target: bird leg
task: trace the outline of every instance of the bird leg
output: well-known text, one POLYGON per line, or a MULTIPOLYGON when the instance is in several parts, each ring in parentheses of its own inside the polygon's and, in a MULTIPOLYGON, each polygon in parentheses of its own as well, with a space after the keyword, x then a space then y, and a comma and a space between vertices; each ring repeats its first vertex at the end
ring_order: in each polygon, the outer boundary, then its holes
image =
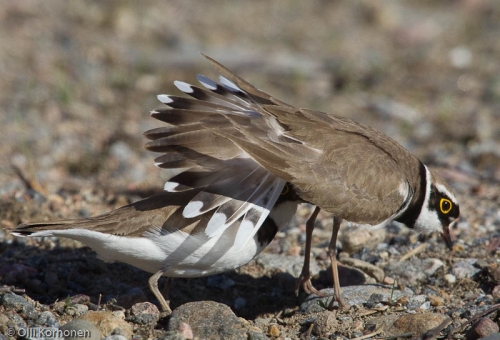
MULTIPOLYGON (((164 270, 160 270, 149 278, 148 283, 149 283, 149 287, 152 292, 155 296, 159 302, 163 311, 167 313, 171 314, 172 312, 167 302, 164 297, 160 292, 158 288, 158 281, 160 277, 164 274, 164 270)), ((170 281, 168 284, 168 289, 170 286, 170 281)))
POLYGON ((333 227, 331 240, 328 249, 328 254, 330 258, 331 262, 331 268, 333 276, 334 288, 334 294, 332 299, 328 307, 331 310, 335 301, 337 301, 340 307, 343 308, 348 307, 341 297, 341 292, 339 278, 337 263, 336 254, 336 243, 338 234, 342 220, 340 218, 333 216, 333 227))
POLYGON ((297 296, 301 285, 303 286, 304 291, 308 294, 314 294, 318 296, 326 296, 319 292, 312 284, 310 278, 310 260, 311 250, 312 234, 314 229, 314 225, 318 214, 320 210, 320 207, 315 207, 315 209, 310 217, 306 223, 306 242, 304 258, 304 262, 301 273, 296 283, 295 290, 297 296))

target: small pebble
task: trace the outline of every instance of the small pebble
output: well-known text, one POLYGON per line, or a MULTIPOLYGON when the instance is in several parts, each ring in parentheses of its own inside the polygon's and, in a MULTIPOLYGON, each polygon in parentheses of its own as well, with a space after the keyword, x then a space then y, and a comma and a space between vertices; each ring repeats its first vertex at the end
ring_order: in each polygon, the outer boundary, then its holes
POLYGON ((425 295, 418 295, 413 297, 409 300, 409 302, 407 308, 410 310, 416 310, 420 308, 426 302, 427 298, 427 296, 425 295))
POLYGON ((352 325, 351 329, 356 332, 362 332, 364 328, 364 322, 361 320, 355 320, 352 325))
POLYGON ((122 335, 118 335, 114 334, 116 335, 111 335, 104 338, 102 339, 105 340, 127 340, 127 338, 122 335))
MULTIPOLYGON (((329 311, 324 311, 319 313, 313 323, 313 327, 312 332, 317 336, 323 336, 327 334, 335 332, 339 326, 339 322, 336 317, 336 313, 329 311)), ((343 324, 348 324, 344 320, 343 324)))
POLYGON ((60 211, 64 206, 64 198, 57 194, 50 194, 47 199, 49 205, 49 209, 54 212, 56 211, 60 211))
POLYGON ((465 247, 464 245, 459 243, 455 243, 452 248, 453 251, 456 252, 460 252, 465 251, 465 247))
POLYGON ((468 67, 471 63, 473 58, 473 54, 471 50, 468 48, 464 46, 459 46, 455 47, 449 51, 449 58, 450 62, 454 67, 462 69, 468 67))
POLYGON ((495 299, 499 299, 500 297, 500 285, 498 285, 494 287, 492 291, 492 295, 495 299))
POLYGON ((430 302, 431 305, 435 307, 444 305, 444 299, 441 297, 433 295, 429 295, 428 298, 430 302))
POLYGON ((45 311, 41 313, 38 318, 37 323, 39 325, 50 327, 58 327, 58 323, 57 320, 53 314, 49 311, 45 311))
POLYGON ((71 296, 70 299, 70 303, 73 304, 83 304, 85 305, 89 303, 90 302, 90 298, 88 295, 80 294, 76 294, 78 295, 71 296))
POLYGON ((422 261, 422 268, 424 272, 427 276, 431 276, 435 274, 436 271, 444 266, 444 264, 441 260, 433 258, 429 258, 422 261))
POLYGON ((491 334, 499 332, 499 326, 494 322, 490 318, 484 317, 478 320, 471 328, 466 334, 467 340, 474 340, 485 337, 491 334))
MULTIPOLYGON (((388 260, 390 256, 388 252, 386 251, 382 251, 380 252, 379 253, 379 257, 382 259, 380 260, 386 261, 388 260)), ((385 248, 384 246, 384 249, 387 248, 387 243, 385 248)))
POLYGON ((476 264, 476 259, 467 259, 460 261, 456 262, 453 266, 452 273, 459 279, 467 278, 471 278, 473 277, 481 271, 482 270, 474 266, 475 262, 476 264))
POLYGON ((406 305, 405 306, 409 303, 409 299, 406 297, 402 297, 398 299, 397 298, 397 303, 402 305, 406 305))
POLYGON ((302 247, 298 245, 294 246, 289 247, 286 253, 291 256, 299 256, 302 250, 302 247))
POLYGON ((149 325, 156 325, 156 324, 160 317, 160 313, 157 307, 153 304, 149 302, 145 302, 141 303, 138 303, 132 306, 130 310, 131 315, 128 319, 126 319, 138 324, 149 325))
POLYGON ((456 276, 455 276, 452 274, 446 274, 445 273, 444 278, 448 283, 452 284, 456 282, 456 276))
MULTIPOLYGON (((252 331, 248 331, 246 335, 248 340, 267 340, 269 339, 266 335, 261 332, 252 331)), ((285 340, 292 340, 289 338, 285 338, 285 340)))
POLYGON ((278 337, 280 334, 280 332, 278 326, 274 324, 273 324, 269 326, 268 330, 268 334, 274 337, 278 337))
POLYGON ((429 310, 431 306, 431 305, 430 301, 426 301, 425 303, 421 305, 418 309, 423 310, 429 310))
POLYGON ((379 303, 382 301, 386 300, 386 297, 382 294, 375 293, 371 295, 366 303, 366 306, 369 308, 373 308, 379 303))
POLYGON ((384 276, 383 284, 390 285, 392 286, 395 282, 395 279, 391 277, 386 276, 385 278, 384 276))
POLYGON ((66 308, 65 309, 64 313, 71 316, 80 316, 84 314, 89 310, 88 306, 80 304, 73 304, 75 305, 70 305, 66 308))
POLYGON ((120 311, 114 311, 113 310, 112 315, 121 319, 125 319, 125 315, 124 311, 118 310, 120 311))

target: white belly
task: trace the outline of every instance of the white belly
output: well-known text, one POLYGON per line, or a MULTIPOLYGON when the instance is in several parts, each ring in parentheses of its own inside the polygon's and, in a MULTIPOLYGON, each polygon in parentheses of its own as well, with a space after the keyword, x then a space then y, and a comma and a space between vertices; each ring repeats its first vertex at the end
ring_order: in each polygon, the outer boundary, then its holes
POLYGON ((233 246, 238 224, 236 223, 224 231, 222 235, 210 238, 203 233, 193 236, 181 231, 163 235, 147 235, 143 237, 128 237, 111 235, 84 229, 52 230, 33 233, 32 237, 49 236, 66 237, 80 241, 94 250, 103 261, 110 262, 118 261, 126 263, 151 273, 155 273, 161 269, 165 271, 164 276, 175 277, 197 277, 214 274, 234 269, 248 262, 265 248, 257 240, 257 235, 246 243, 243 248, 237 249, 233 246))

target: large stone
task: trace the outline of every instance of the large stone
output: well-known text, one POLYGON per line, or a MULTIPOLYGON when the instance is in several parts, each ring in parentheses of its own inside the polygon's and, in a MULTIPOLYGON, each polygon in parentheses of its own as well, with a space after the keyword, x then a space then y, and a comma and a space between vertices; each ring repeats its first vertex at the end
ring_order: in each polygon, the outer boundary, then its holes
POLYGON ((90 322, 86 320, 80 319, 76 319, 67 323, 59 328, 63 335, 65 339, 75 340, 80 339, 100 340, 102 337, 102 335, 95 325, 90 322))
POLYGON ((85 315, 79 318, 90 322, 96 326, 105 337, 112 334, 118 335, 122 335, 127 338, 131 338, 133 334, 133 330, 131 325, 124 320, 114 315, 110 312, 98 311, 90 311, 85 315))
POLYGON ((183 323, 189 325, 195 338, 197 337, 205 339, 225 339, 229 340, 246 339, 252 335, 254 338, 256 333, 262 333, 256 328, 251 326, 243 319, 237 317, 228 306, 212 301, 201 301, 187 303, 175 309, 172 313, 169 323, 168 328, 170 332, 179 332, 183 327, 183 323))
MULTIPOLYGON (((374 284, 367 285, 362 285, 342 287, 341 292, 342 298, 347 304, 354 305, 362 305, 368 303, 372 295, 376 295, 379 301, 389 301, 390 298, 394 301, 402 297, 409 297, 413 296, 413 292, 409 289, 401 290, 392 289, 392 287, 374 284)), ((319 297, 313 294, 306 298, 306 299, 301 305, 299 310, 302 312, 309 313, 320 312, 324 310, 324 308, 320 304, 327 306, 331 300, 335 289, 329 288, 319 291, 328 295, 327 297, 319 297)))
POLYGON ((398 261, 389 264, 385 269, 386 274, 397 279, 400 284, 411 286, 415 286, 418 282, 422 282, 426 280, 431 276, 435 274, 436 271, 444 265, 442 261, 438 259, 429 258, 427 259, 412 258, 403 262, 398 261))
POLYGON ((435 313, 422 313, 418 314, 407 314, 399 316, 393 315, 384 316, 376 320, 377 329, 381 328, 386 336, 393 336, 406 333, 412 333, 413 338, 421 336, 428 331, 441 325, 444 320, 450 319, 446 315, 435 313))
POLYGON ((362 260, 348 257, 344 257, 339 260, 344 264, 356 268, 360 270, 371 277, 375 278, 375 280, 379 283, 383 282, 385 276, 384 271, 380 268, 372 264, 362 260))
POLYGON ((375 249, 379 243, 383 242, 387 234, 386 228, 371 230, 367 228, 355 226, 350 227, 342 230, 340 237, 340 241, 342 245, 342 250, 350 254, 356 253, 362 249, 375 249))
POLYGON ((8 309, 12 309, 17 312, 25 315, 27 319, 31 319, 33 320, 38 318, 38 313, 35 311, 34 306, 23 297, 12 293, 8 293, 3 295, 0 301, 1 305, 8 309))

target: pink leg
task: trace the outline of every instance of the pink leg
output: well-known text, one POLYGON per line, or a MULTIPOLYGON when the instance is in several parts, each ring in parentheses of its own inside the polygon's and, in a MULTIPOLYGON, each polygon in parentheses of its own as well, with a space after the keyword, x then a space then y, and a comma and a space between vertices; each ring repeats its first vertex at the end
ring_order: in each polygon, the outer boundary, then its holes
POLYGON ((337 238, 341 223, 341 219, 334 216, 333 219, 333 228, 331 240, 328 249, 328 254, 330 258, 331 262, 331 268, 333 276, 334 286, 334 293, 333 298, 328 306, 330 310, 333 306, 334 301, 338 302, 340 307, 344 308, 348 306, 341 297, 341 291, 339 279, 338 269, 336 257, 336 244, 337 238))
POLYGON ((311 250, 312 234, 314 229, 314 225, 318 214, 321 208, 316 207, 314 211, 306 223, 306 242, 303 267, 300 275, 296 283, 295 292, 297 296, 301 285, 307 294, 314 294, 320 296, 326 296, 315 289, 311 282, 310 277, 310 260, 311 250))

